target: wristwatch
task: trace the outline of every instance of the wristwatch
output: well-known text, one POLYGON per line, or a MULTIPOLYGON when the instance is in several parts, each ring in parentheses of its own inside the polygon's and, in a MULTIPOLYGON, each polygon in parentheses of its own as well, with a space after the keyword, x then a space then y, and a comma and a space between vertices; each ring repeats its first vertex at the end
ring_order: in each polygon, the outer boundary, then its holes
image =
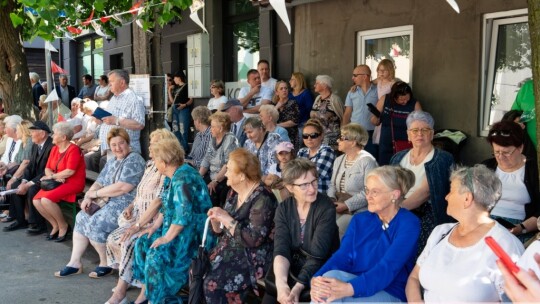
POLYGON ((140 231, 140 224, 138 221, 135 225, 135 227, 137 227, 140 231))
POLYGON ((119 118, 120 119, 118 116, 116 119, 116 123, 115 124, 116 126, 120 126, 119 118))
POLYGON ((523 223, 520 223, 519 225, 521 228, 521 232, 522 234, 526 234, 527 232, 527 230, 523 223))

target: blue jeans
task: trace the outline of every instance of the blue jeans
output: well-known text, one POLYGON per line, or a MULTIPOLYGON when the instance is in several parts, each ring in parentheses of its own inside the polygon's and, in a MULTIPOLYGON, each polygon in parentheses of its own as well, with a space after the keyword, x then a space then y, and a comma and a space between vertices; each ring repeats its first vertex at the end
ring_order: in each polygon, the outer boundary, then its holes
MULTIPOLYGON (((356 298, 352 297, 342 298, 334 301, 331 303, 353 303, 376 302, 401 302, 401 300, 391 295, 385 291, 382 290, 371 296, 367 297, 358 297, 356 298)), ((348 282, 358 276, 339 270, 332 270, 325 273, 322 277, 334 278, 344 282, 348 282)))
POLYGON ((172 126, 172 130, 178 139, 184 150, 187 155, 189 153, 188 136, 190 128, 190 119, 191 121, 190 113, 191 111, 189 107, 179 110, 175 105, 173 108, 172 126))

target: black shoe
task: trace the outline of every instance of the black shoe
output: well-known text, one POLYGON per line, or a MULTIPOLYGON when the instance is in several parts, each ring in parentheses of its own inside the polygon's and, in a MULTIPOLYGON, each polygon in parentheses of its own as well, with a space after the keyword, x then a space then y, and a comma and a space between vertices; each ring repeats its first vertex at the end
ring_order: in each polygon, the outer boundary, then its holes
POLYGON ((70 233, 71 228, 68 224, 68 229, 67 229, 65 234, 63 236, 59 236, 53 241, 58 243, 63 242, 67 240, 70 233))
POLYGON ((46 230, 45 227, 43 227, 35 225, 36 226, 30 227, 27 229, 27 233, 31 235, 38 235, 43 233, 47 231, 46 230))
POLYGON ((46 240, 51 241, 56 240, 58 236, 58 230, 56 233, 52 234, 47 234, 46 239, 46 240))
POLYGON ((13 223, 8 226, 3 228, 3 231, 13 231, 26 228, 28 226, 25 224, 21 224, 17 221, 14 221, 13 223))

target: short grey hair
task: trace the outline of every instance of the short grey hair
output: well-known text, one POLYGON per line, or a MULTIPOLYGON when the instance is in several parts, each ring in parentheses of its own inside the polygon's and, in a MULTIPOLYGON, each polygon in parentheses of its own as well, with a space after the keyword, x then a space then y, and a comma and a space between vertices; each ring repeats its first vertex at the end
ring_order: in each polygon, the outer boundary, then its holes
POLYGON ((60 74, 59 77, 59 79, 63 78, 67 79, 68 78, 66 74, 60 74))
POLYGON ((327 75, 319 75, 316 77, 316 81, 327 86, 329 88, 327 89, 332 89, 334 79, 331 77, 327 75))
POLYGON ((53 131, 54 133, 58 133, 62 135, 65 135, 67 140, 69 141, 73 138, 74 134, 73 127, 67 122, 59 122, 53 125, 53 131))
POLYGON ((412 112, 407 116, 406 122, 407 128, 410 128, 410 126, 413 122, 417 121, 421 121, 426 123, 427 124, 433 129, 434 125, 434 120, 430 113, 421 110, 417 110, 412 112))
POLYGON ((92 100, 88 101, 83 104, 83 110, 85 111, 89 111, 94 112, 98 106, 97 102, 92 100))
POLYGON ((109 72, 108 75, 110 78, 110 75, 114 74, 118 77, 124 79, 126 85, 129 85, 130 80, 129 73, 126 71, 122 69, 116 69, 109 72))
POLYGON ((450 177, 450 181, 459 181, 461 185, 460 189, 460 193, 471 192, 474 198, 474 202, 489 211, 491 211, 501 197, 502 191, 502 184, 495 172, 489 169, 484 165, 479 164, 472 167, 458 167, 453 170, 450 177))
POLYGON ((273 122, 276 124, 279 118, 279 112, 275 108, 273 105, 266 104, 260 106, 259 111, 260 113, 264 112, 269 114, 271 117, 273 122))
POLYGON ((200 123, 206 125, 210 125, 210 121, 209 117, 213 114, 212 113, 206 106, 197 106, 192 110, 191 115, 194 121, 196 120, 200 123))
POLYGON ((29 74, 29 78, 34 82, 39 82, 40 78, 39 74, 35 72, 30 72, 29 74))
POLYGON ((264 124, 263 126, 262 122, 259 117, 250 117, 246 119, 244 123, 244 129, 249 126, 251 128, 260 128, 264 129, 264 124))
POLYGON ((282 179, 285 185, 293 185, 295 181, 305 175, 309 172, 313 174, 315 178, 318 178, 318 173, 315 164, 311 161, 305 158, 297 158, 288 162, 285 167, 282 174, 282 179))
POLYGON ((341 128, 341 133, 346 135, 348 136, 350 140, 354 140, 359 147, 361 148, 365 147, 367 143, 369 138, 369 134, 368 133, 360 124, 354 123, 349 123, 341 128))
POLYGON ((398 190, 401 192, 400 197, 396 199, 396 203, 399 204, 403 201, 405 196, 415 183, 415 177, 414 173, 410 170, 402 167, 396 166, 385 165, 385 166, 378 167, 370 171, 365 177, 365 182, 367 182, 367 179, 371 177, 378 177, 384 185, 393 190, 398 190))
POLYGON ((9 116, 4 119, 5 127, 8 128, 16 130, 18 124, 22 122, 24 120, 18 115, 13 115, 9 116))
POLYGON ((76 97, 72 99, 71 103, 72 107, 74 105, 79 105, 81 103, 82 99, 78 97, 76 97))

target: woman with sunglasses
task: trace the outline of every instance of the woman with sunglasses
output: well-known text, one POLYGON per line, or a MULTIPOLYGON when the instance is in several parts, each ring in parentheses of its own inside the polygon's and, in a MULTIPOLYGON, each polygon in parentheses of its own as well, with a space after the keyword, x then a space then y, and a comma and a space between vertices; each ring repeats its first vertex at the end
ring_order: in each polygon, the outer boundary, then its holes
POLYGON ((317 191, 318 174, 315 165, 306 159, 296 159, 290 161, 286 166, 282 176, 284 184, 292 196, 288 198, 278 205, 274 220, 275 226, 273 260, 273 266, 266 277, 266 292, 262 302, 264 304, 276 303, 287 304, 310 301, 309 292, 309 283, 313 275, 327 260, 339 245, 338 231, 335 220, 335 208, 331 200, 325 195, 317 191))
POLYGON ((539 180, 536 160, 526 158, 523 154, 524 130, 516 123, 509 121, 501 121, 493 125, 488 134, 487 141, 491 144, 494 157, 483 162, 488 168, 493 169, 502 182, 502 196, 491 212, 491 216, 500 222, 523 242, 531 238, 537 230, 537 219, 540 214, 540 203, 539 180))
POLYGON ((336 207, 337 217, 337 223, 339 231, 341 239, 346 231, 353 214, 367 210, 367 203, 364 191, 364 178, 367 173, 378 166, 374 157, 368 152, 364 150, 369 138, 368 132, 359 124, 351 123, 341 128, 341 134, 338 140, 338 150, 344 154, 338 157, 334 163, 332 177, 329 190, 327 194, 333 200, 336 207))
POLYGON ((395 141, 407 141, 407 134, 406 117, 413 111, 422 109, 419 101, 414 98, 411 87, 406 82, 398 81, 392 85, 391 93, 385 95, 378 100, 376 107, 380 113, 380 118, 372 114, 371 121, 376 126, 381 125, 381 132, 379 144, 378 164, 385 165, 389 164, 390 158, 399 151, 395 151, 394 146, 395 141))
POLYGON ((318 187, 318 191, 325 194, 329 188, 332 174, 332 170, 335 157, 334 152, 329 146, 323 143, 324 126, 319 119, 309 119, 304 126, 302 137, 306 147, 299 150, 297 156, 299 158, 305 158, 313 162, 316 166, 319 178, 318 187))
POLYGON ((211 94, 213 97, 209 100, 207 108, 212 111, 212 113, 216 112, 216 111, 221 109, 222 105, 226 103, 227 99, 224 95, 224 85, 223 81, 219 80, 212 80, 210 90, 211 94))
POLYGON ((414 263, 420 226, 419 221, 413 214, 400 206, 405 194, 414 183, 414 175, 410 170, 393 166, 383 166, 370 171, 365 178, 365 191, 368 202, 368 212, 363 212, 354 216, 337 252, 318 270, 311 281, 311 299, 317 303, 328 303, 332 302, 341 303, 392 302, 401 302, 406 300, 405 293, 406 282, 414 263))
POLYGON ((408 169, 414 172, 416 178, 414 185, 405 195, 405 199, 402 204, 405 208, 413 211, 421 220, 421 230, 419 242, 419 253, 423 249, 429 236, 436 225, 451 222, 452 220, 447 214, 447 204, 445 197, 449 190, 449 178, 450 170, 454 163, 452 155, 445 151, 435 148, 432 143, 433 137, 434 118, 427 112, 421 111, 414 111, 408 115, 406 120, 408 140, 412 143, 412 148, 399 152, 390 160, 390 164, 397 165, 408 169))

